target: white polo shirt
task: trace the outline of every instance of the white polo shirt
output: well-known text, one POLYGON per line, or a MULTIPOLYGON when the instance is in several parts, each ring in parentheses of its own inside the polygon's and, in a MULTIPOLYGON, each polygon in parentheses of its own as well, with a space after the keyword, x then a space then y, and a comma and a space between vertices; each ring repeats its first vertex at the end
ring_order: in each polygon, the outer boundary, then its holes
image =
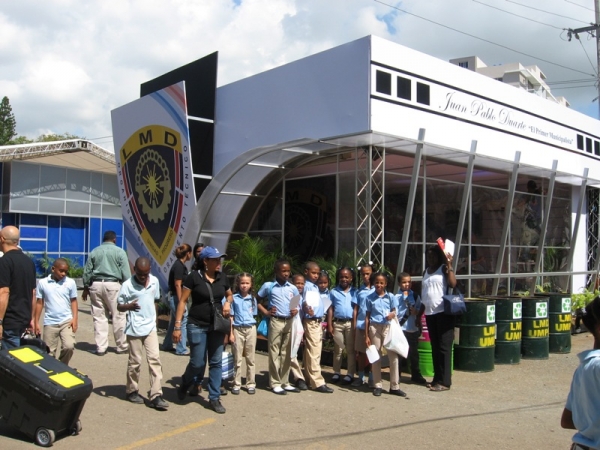
POLYGON ((40 280, 37 287, 36 294, 36 299, 43 299, 45 311, 44 318, 44 325, 57 325, 73 319, 71 304, 71 298, 77 298, 77 288, 74 280, 66 276, 58 282, 50 275, 40 280))

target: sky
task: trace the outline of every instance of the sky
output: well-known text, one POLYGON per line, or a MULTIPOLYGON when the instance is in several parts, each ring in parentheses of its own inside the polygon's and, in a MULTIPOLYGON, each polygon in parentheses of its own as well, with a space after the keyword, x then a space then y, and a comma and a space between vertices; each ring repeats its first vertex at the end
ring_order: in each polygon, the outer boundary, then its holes
POLYGON ((596 80, 597 50, 595 38, 584 32, 569 42, 566 29, 577 29, 595 22, 594 0, 254 0, 9 0, 0 0, 0 98, 8 96, 17 122, 17 133, 30 138, 49 133, 68 133, 84 137, 109 150, 113 150, 110 111, 138 98, 141 83, 214 52, 219 51, 218 86, 223 85, 371 34, 445 60, 477 54, 488 66, 513 62, 540 66, 555 96, 565 96, 574 109, 597 119, 598 111, 596 80))

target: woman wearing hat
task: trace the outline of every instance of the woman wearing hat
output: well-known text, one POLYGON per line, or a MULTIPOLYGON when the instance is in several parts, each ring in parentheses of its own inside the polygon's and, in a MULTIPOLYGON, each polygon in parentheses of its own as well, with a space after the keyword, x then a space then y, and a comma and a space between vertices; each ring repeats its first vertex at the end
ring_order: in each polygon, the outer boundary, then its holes
POLYGON ((177 343, 181 338, 181 322, 186 304, 191 295, 191 304, 188 309, 187 338, 190 348, 190 360, 182 377, 181 383, 177 390, 179 399, 183 400, 196 379, 204 374, 206 361, 209 366, 209 381, 208 388, 210 405, 215 412, 222 414, 226 411, 220 402, 220 390, 222 374, 222 356, 224 337, 224 333, 214 330, 213 325, 212 301, 219 303, 225 296, 226 300, 223 306, 223 315, 228 318, 233 297, 226 275, 221 272, 221 258, 227 256, 214 247, 206 246, 199 255, 196 262, 198 270, 190 272, 183 284, 182 295, 177 309, 175 327, 173 333, 173 342, 177 343))

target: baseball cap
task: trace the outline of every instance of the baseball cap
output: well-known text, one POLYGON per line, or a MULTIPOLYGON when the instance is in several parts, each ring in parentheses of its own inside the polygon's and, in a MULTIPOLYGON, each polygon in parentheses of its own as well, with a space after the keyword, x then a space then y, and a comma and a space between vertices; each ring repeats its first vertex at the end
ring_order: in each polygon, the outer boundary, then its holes
POLYGON ((211 258, 215 258, 226 257, 227 255, 223 253, 220 252, 217 248, 210 246, 205 246, 198 257, 200 259, 211 258))

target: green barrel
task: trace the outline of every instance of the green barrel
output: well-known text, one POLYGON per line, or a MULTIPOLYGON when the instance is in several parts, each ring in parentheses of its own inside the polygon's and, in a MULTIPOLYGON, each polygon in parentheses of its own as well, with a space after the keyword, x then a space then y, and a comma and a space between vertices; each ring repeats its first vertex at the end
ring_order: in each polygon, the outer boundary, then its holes
POLYGON ((521 297, 485 297, 488 298, 494 298, 496 301, 496 331, 495 364, 519 364, 521 360, 522 332, 522 302, 521 297))
MULTIPOLYGON (((425 377, 432 377, 434 373, 431 344, 430 341, 419 341, 418 347, 419 359, 419 366, 421 374, 425 377)), ((453 373, 454 365, 454 348, 452 352, 451 363, 451 370, 453 373)))
POLYGON ((495 312, 495 299, 465 299, 467 312, 457 318, 458 332, 455 336, 455 357, 454 366, 456 370, 475 372, 488 372, 494 370, 495 340, 496 335, 495 312))
MULTIPOLYGON (((549 298, 549 353, 570 353, 571 347, 571 293, 566 293, 550 292, 542 295, 549 298)), ((541 296, 539 293, 535 296, 541 296)))
POLYGON ((522 297, 522 322, 523 326, 522 335, 522 359, 548 359, 549 355, 549 328, 548 305, 548 297, 536 296, 532 297, 522 297))

